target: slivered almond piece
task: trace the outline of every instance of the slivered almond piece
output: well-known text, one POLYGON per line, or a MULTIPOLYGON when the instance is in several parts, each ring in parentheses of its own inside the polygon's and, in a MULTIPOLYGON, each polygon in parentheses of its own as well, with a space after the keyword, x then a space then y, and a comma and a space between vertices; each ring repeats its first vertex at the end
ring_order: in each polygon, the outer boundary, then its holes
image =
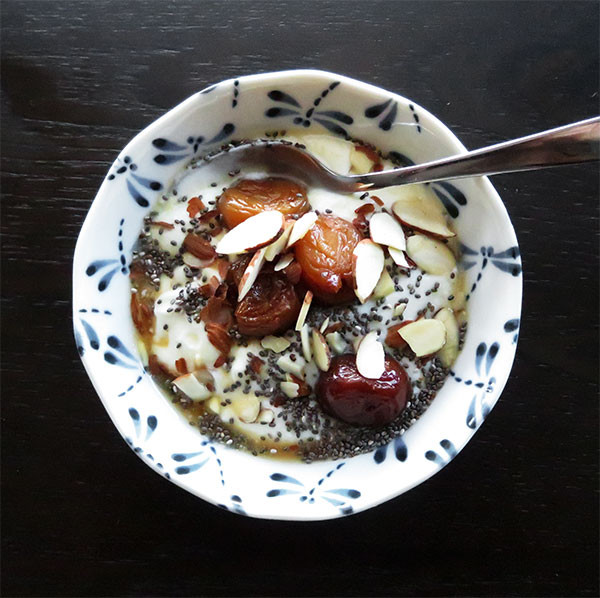
POLYGON ((446 212, 440 200, 432 194, 421 191, 415 188, 413 193, 408 193, 397 200, 393 205, 392 209, 396 217, 405 225, 442 237, 452 237, 456 234, 448 228, 445 216, 446 212))
POLYGON ((407 240, 407 254, 423 271, 435 275, 448 274, 455 268, 456 264, 455 257, 442 241, 419 234, 415 234, 407 240))
POLYGON ((312 358, 312 350, 310 340, 309 332, 309 328, 307 324, 304 324, 301 329, 300 332, 303 355, 308 363, 312 358))
POLYGON ((328 371, 331 361, 331 356, 329 348, 326 341, 321 332, 313 328, 312 335, 312 343, 314 360, 318 368, 323 371, 328 371))
POLYGON ((459 327, 453 312, 450 308, 442 308, 433 318, 442 322, 446 329, 446 341, 443 347, 439 350, 437 355, 444 367, 450 367, 456 359, 459 349, 459 327))
POLYGON ((276 241, 267 246, 267 250, 265 254, 265 259, 270 262, 274 260, 285 248, 295 222, 291 221, 286 221, 284 225, 284 230, 282 234, 278 237, 276 241))
POLYGON ((201 259, 188 252, 182 254, 183 263, 192 268, 197 269, 203 268, 213 263, 214 259, 201 259))
POLYGON ((257 251, 253 256, 245 270, 238 286, 238 301, 241 301, 253 285, 264 263, 264 258, 266 249, 264 248, 257 251))
POLYGON ((265 349, 270 350, 276 353, 280 353, 289 347, 291 343, 286 339, 282 337, 270 336, 265 336, 261 341, 261 346, 265 349))
POLYGON ((371 379, 379 379, 385 370, 385 352, 382 344, 378 339, 378 333, 375 331, 371 331, 363 338, 358 348, 356 356, 356 365, 359 372, 363 377, 371 379))
POLYGON ((294 256, 291 252, 290 254, 286 254, 282 256, 274 266, 273 270, 276 272, 282 270, 292 263, 293 259, 294 261, 294 256))
POLYGON ((327 317, 320 326, 319 331, 323 334, 324 332, 327 328, 329 324, 329 317, 327 317))
POLYGON ((313 297, 313 293, 311 291, 307 291, 304 298, 299 314, 296 324, 295 329, 296 331, 300 331, 302 328, 306 319, 313 297))
POLYGON ((270 244, 281 234, 284 228, 284 217, 279 211, 271 210, 256 214, 245 220, 225 234, 216 247, 216 252, 220 254, 237 254, 244 253, 258 249, 270 244))
POLYGON ((441 321, 434 319, 422 319, 411 323, 399 329, 398 333, 406 341, 417 357, 430 355, 442 348, 446 340, 446 329, 444 325, 441 321))
POLYGON ((301 378, 303 375, 304 368, 307 362, 300 356, 296 356, 296 360, 292 360, 289 354, 285 354, 278 359, 276 363, 283 371, 293 374, 301 378))
POLYGON ((369 239, 364 239, 355 246, 353 253, 353 274, 355 294, 363 304, 371 296, 379 280, 384 267, 385 260, 383 251, 380 246, 369 239))
POLYGON ((290 398, 294 398, 298 397, 299 385, 293 382, 288 381, 280 382, 280 389, 286 396, 290 398))
POLYGON ((292 246, 298 241, 303 238, 314 224, 318 217, 316 212, 308 212, 299 218, 294 224, 289 238, 287 243, 286 248, 290 248, 292 246))
POLYGON ((275 416, 273 411, 270 409, 261 409, 261 410, 257 419, 258 423, 264 424, 268 424, 272 422, 273 421, 275 416))
POLYGON ((399 222, 390 215, 384 212, 374 213, 369 222, 369 230, 371 239, 375 242, 381 244, 400 250, 406 249, 406 241, 404 232, 399 222))
POLYGON ((398 267, 406 269, 412 269, 413 267, 407 260, 404 251, 402 251, 392 247, 388 247, 389 254, 392 259, 398 267))
POLYGON ((193 373, 188 373, 175 379, 173 382, 174 385, 193 401, 201 401, 209 398, 212 394, 204 384, 199 381, 193 373))
POLYGON ((374 298, 383 298, 394 292, 395 288, 394 283, 390 275, 386 269, 384 269, 378 282, 373 292, 374 298))
POLYGON ((406 303, 399 303, 394 307, 392 315, 395 317, 397 317, 401 316, 404 312, 406 308, 406 303))
POLYGON ((260 400, 255 396, 240 396, 232 399, 231 408, 240 420, 245 423, 253 423, 257 418, 260 411, 260 400))
POLYGON ((345 350, 346 344, 342 336, 339 332, 335 331, 325 335, 327 341, 329 345, 337 355, 343 354, 345 350))
POLYGON ((207 408, 211 411, 216 414, 219 414, 221 409, 220 400, 217 396, 213 396, 205 404, 207 408))

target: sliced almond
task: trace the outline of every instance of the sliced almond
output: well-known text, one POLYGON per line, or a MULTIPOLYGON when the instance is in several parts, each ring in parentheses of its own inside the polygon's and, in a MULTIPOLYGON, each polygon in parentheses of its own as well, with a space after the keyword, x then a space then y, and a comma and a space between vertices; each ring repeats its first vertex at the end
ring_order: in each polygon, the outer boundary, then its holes
POLYGON ((451 237, 456 236, 454 232, 448 228, 446 221, 446 212, 440 200, 432 193, 417 186, 411 186, 410 193, 408 191, 401 197, 394 202, 392 209, 397 218, 405 225, 442 237, 451 237))
POLYGON ((456 261, 454 256, 441 240, 435 239, 419 234, 415 234, 407 239, 407 255, 424 271, 431 274, 438 275, 449 274, 456 266, 456 261))
POLYGON ((244 253, 258 249, 273 242, 282 232, 284 228, 284 217, 279 211, 272 210, 259 213, 245 220, 225 234, 216 247, 216 252, 220 254, 237 254, 244 253))
POLYGON ((378 333, 375 331, 371 331, 363 338, 358 348, 356 356, 356 364, 358 371, 363 377, 371 379, 379 379, 385 370, 385 352, 382 344, 378 339, 378 333))
POLYGON ((326 340, 331 348, 337 355, 342 355, 345 351, 346 343, 340 333, 336 331, 325 335, 326 340))
POLYGON ((302 347, 303 355, 308 363, 312 358, 312 350, 310 340, 309 328, 307 324, 304 324, 300 331, 301 343, 302 347))
POLYGON ((189 252, 186 252, 182 254, 183 263, 192 268, 197 269, 203 268, 210 264, 214 262, 214 259, 202 260, 198 258, 189 252))
POLYGON ((248 395, 246 396, 239 396, 232 399, 231 407, 237 417, 244 423, 253 423, 257 418, 260 411, 260 401, 256 396, 248 395))
POLYGON ((290 373, 302 378, 306 361, 300 356, 296 355, 296 359, 292 360, 289 354, 285 354, 278 359, 276 363, 284 372, 290 373))
POLYGON ((266 248, 262 248, 255 253, 248 264, 243 274, 238 287, 238 301, 241 301, 248 292, 254 283, 264 263, 266 248))
POLYGON ((382 273, 378 283, 373 292, 374 298, 383 298, 394 292, 395 286, 393 280, 385 268, 382 273))
POLYGON ((331 361, 331 356, 328 344, 320 331, 313 329, 312 334, 312 344, 314 360, 318 368, 322 371, 328 371, 331 361))
POLYGON ((265 336, 261 341, 261 346, 265 349, 270 350, 276 353, 280 353, 289 347, 291 343, 286 338, 273 336, 265 336))
POLYGON ((275 416, 274 412, 270 409, 261 409, 258 416, 257 421, 259 423, 264 424, 268 424, 272 422, 274 420, 275 416))
POLYGON ((294 221, 289 220, 284 223, 284 230, 282 234, 278 237, 276 241, 267 246, 265 255, 265 259, 270 262, 274 260, 285 248, 293 227, 294 221))
POLYGON ((295 328, 296 331, 300 331, 302 328, 306 319, 313 297, 313 293, 311 291, 307 291, 304 298, 298 317, 295 328))
POLYGON ((446 341, 443 347, 439 350, 437 355, 444 367, 451 367, 457 357, 459 349, 459 327, 453 311, 448 308, 443 308, 435 315, 434 319, 440 321, 444 324, 446 331, 446 341))
POLYGON ((394 308, 392 314, 395 318, 396 317, 402 316, 406 308, 407 304, 405 303, 398 303, 394 308))
POLYGON ((406 241, 404 232, 399 222, 390 215, 384 212, 374 213, 369 222, 369 230, 371 239, 375 242, 381 244, 400 250, 404 250, 406 246, 406 241))
POLYGON ((194 401, 201 401, 209 398, 212 394, 204 384, 199 381, 193 372, 178 377, 172 383, 189 398, 194 401))
POLYGON ((358 174, 363 174, 370 173, 374 163, 365 153, 365 152, 357 150, 353 144, 350 151, 350 161, 351 167, 354 172, 358 174))
POLYGON ((398 267, 409 270, 414 267, 407 261, 406 257, 405 252, 392 247, 388 247, 389 254, 392 259, 398 267))
POLYGON ((298 397, 299 385, 293 382, 288 381, 280 382, 280 388, 283 393, 289 398, 294 398, 298 397))
POLYGON ((322 333, 326 330, 329 324, 329 317, 327 317, 323 322, 318 330, 322 333))
POLYGON ((406 341, 417 357, 420 357, 433 354, 442 348, 446 340, 446 329, 444 325, 441 321, 434 319, 422 319, 411 323, 399 329, 398 333, 406 341))
POLYGON ((207 401, 206 401, 205 405, 207 409, 216 414, 219 414, 221 410, 221 402, 219 398, 215 396, 213 396, 207 401))
POLYGON ((305 236, 317 220, 318 216, 315 212, 308 212, 299 218, 294 224, 286 246, 288 249, 305 236))
POLYGON ((385 259, 383 251, 380 246, 369 239, 364 239, 355 246, 353 253, 353 273, 355 292, 362 304, 371 296, 379 280, 384 267, 385 259))
POLYGON ((281 256, 280 258, 274 266, 273 270, 276 272, 282 270, 294 261, 294 255, 291 253, 281 256))

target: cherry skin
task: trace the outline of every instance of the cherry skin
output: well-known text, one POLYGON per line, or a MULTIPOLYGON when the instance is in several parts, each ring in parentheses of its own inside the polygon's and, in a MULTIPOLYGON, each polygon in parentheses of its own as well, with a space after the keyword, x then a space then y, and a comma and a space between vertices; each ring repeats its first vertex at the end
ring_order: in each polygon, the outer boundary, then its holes
POLYGON ((404 410, 410 395, 410 383, 407 373, 397 361, 389 356, 385 356, 385 371, 379 379, 367 379, 358 372, 356 365, 356 355, 346 354, 332 358, 329 370, 321 373, 315 389, 318 402, 327 413, 345 422, 356 425, 377 427, 384 425, 394 420, 404 410))

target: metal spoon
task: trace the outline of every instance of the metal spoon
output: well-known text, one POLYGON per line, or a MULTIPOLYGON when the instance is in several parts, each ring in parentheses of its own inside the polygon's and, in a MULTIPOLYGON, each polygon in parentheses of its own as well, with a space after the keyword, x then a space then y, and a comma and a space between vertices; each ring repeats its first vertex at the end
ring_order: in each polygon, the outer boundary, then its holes
POLYGON ((341 175, 329 169, 307 151, 303 146, 280 140, 261 140, 243 143, 233 146, 227 150, 204 158, 204 162, 231 171, 244 167, 259 167, 273 175, 285 176, 306 184, 341 192, 353 192, 399 185, 530 170, 600 160, 600 116, 568 125, 450 157, 421 164, 367 174, 353 175, 341 175))

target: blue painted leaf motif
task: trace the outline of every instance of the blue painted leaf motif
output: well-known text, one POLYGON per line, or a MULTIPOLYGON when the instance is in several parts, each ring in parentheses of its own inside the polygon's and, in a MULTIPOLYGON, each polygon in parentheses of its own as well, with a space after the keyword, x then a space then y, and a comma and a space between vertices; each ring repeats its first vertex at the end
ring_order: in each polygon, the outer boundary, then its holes
MULTIPOLYGON (((487 395, 492 392, 496 380, 492 375, 487 382, 483 380, 474 384, 475 387, 481 389, 479 394, 475 394, 469 405, 466 417, 466 425, 472 429, 476 429, 483 421, 489 413, 491 409, 491 402, 487 395)), ((475 362, 475 368, 477 373, 480 377, 484 374, 483 369, 485 366, 485 377, 489 376, 494 361, 500 349, 500 344, 496 341, 488 347, 486 343, 482 342, 476 347, 475 362)), ((455 375, 455 379, 459 382, 463 381, 455 375)), ((466 385, 472 381, 464 381, 466 385)))
POLYGON ((98 260, 91 263, 86 270, 86 275, 91 277, 99 270, 106 266, 117 262, 117 260, 112 259, 110 260, 98 260))
POLYGON ((157 154, 153 159, 156 164, 163 165, 169 165, 175 163, 184 159, 187 157, 187 154, 157 154))
POLYGON ((159 191, 162 189, 162 185, 160 182, 145 178, 139 176, 131 173, 131 177, 139 184, 153 191, 159 191))
POLYGON ((284 474, 278 473, 274 473, 269 477, 274 481, 281 481, 286 483, 290 483, 300 485, 304 485, 296 479, 290 476, 284 474))
POLYGON ((432 185, 432 188, 437 197, 438 197, 444 206, 449 215, 453 218, 457 218, 459 214, 459 210, 458 209, 447 196, 447 195, 441 192, 437 189, 435 185, 432 185))
POLYGON ((504 328, 505 332, 510 333, 514 332, 513 339, 513 344, 516 344, 518 340, 519 332, 520 318, 509 320, 505 323, 504 328))
POLYGON ((107 339, 107 344, 112 348, 118 351, 130 359, 135 360, 135 357, 131 353, 124 345, 116 336, 111 335, 107 339))
POLYGON ((387 454, 388 445, 385 445, 380 447, 374 452, 373 457, 375 463, 380 464, 385 461, 387 454))
POLYGON ((398 104, 391 98, 383 103, 381 103, 367 107, 364 112, 365 117, 371 119, 375 119, 382 117, 378 124, 379 128, 386 132, 390 130, 396 117, 397 113, 398 104))
POLYGON ((180 475, 185 475, 196 471, 205 465, 209 461, 210 457, 206 457, 203 461, 199 462, 189 465, 176 467, 175 472, 180 475))
POLYGON ((289 115, 298 114, 298 112, 290 109, 277 107, 274 107, 267 110, 265 114, 267 117, 272 118, 289 115))
POLYGON ((371 106, 365 109, 364 116, 370 119, 376 118, 381 115, 386 108, 391 104, 392 100, 391 98, 383 103, 371 106))
POLYGON ((330 493, 337 494, 345 497, 354 499, 358 498, 362 495, 359 491, 352 489, 335 489, 333 490, 328 490, 325 492, 330 493))
POLYGON ((85 350, 80 334, 75 330, 74 329, 74 333, 76 344, 77 349, 80 356, 84 354, 85 350))
POLYGON ((210 93, 216 89, 217 87, 217 85, 213 85, 205 89, 200 92, 202 94, 206 94, 210 93))
POLYGON ((449 194, 458 205, 463 206, 467 205, 467 199, 463 192, 459 190, 456 186, 450 183, 446 182, 437 182, 436 185, 440 186, 443 190, 449 194))
POLYGON ((435 463, 441 467, 445 465, 451 461, 456 455, 457 451, 453 443, 447 439, 442 439, 439 444, 444 451, 446 455, 441 455, 436 452, 437 451, 431 450, 426 451, 425 456, 426 459, 435 463))
POLYGON ((353 124, 354 121, 352 117, 340 111, 320 111, 316 112, 316 115, 327 118, 333 119, 348 125, 353 124))
POLYGON ((139 192, 129 179, 126 182, 127 188, 131 196, 136 202, 140 207, 148 207, 150 204, 148 200, 139 192))
POLYGON ((80 321, 87 336, 91 349, 98 350, 100 346, 99 338, 93 327, 87 322, 80 317, 80 321))
POLYGON ((230 123, 225 123, 222 128, 208 143, 210 144, 220 142, 224 140, 228 137, 234 132, 235 128, 234 124, 230 123))
POLYGON ((174 152, 187 151, 187 147, 168 140, 164 138, 157 138, 152 141, 152 145, 158 149, 169 152, 174 152))
POLYGON ((171 456, 172 459, 177 462, 182 462, 187 460, 198 456, 204 454, 204 451, 198 451, 200 452, 186 453, 176 453, 171 456))
POLYGON ((286 103, 296 107, 301 108, 300 104, 291 95, 279 90, 271 90, 267 95, 270 99, 276 102, 286 103))
POLYGON ((407 459, 408 451, 407 446, 405 442, 402 437, 399 437, 394 440, 394 447, 396 459, 403 462, 407 459))
POLYGON ((411 166, 415 165, 414 161, 413 161, 408 157, 402 153, 395 151, 391 151, 388 155, 391 160, 400 166, 411 166))
POLYGON ((395 101, 392 106, 392 107, 384 118, 380 121, 379 126, 383 131, 389 131, 393 124, 397 114, 397 104, 395 101))
POLYGON ((266 494, 267 497, 274 497, 281 496, 289 494, 298 494, 301 492, 297 490, 285 489, 271 489, 273 490, 269 490, 266 494))
POLYGON ((337 135, 343 136, 347 136, 346 130, 342 127, 333 122, 318 118, 315 117, 314 120, 323 126, 328 130, 333 133, 337 135))

